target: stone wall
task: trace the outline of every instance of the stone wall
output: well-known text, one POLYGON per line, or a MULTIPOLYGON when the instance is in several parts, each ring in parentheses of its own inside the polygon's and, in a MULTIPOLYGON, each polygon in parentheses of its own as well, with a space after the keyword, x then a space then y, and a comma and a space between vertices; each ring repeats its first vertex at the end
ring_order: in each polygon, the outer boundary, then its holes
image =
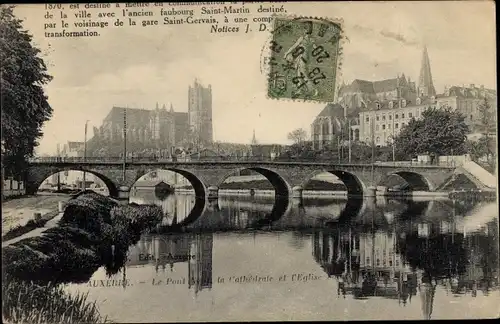
POLYGON ((122 165, 118 163, 88 163, 84 166, 70 163, 48 163, 33 163, 26 172, 26 185, 27 193, 35 193, 42 182, 51 175, 59 171, 72 170, 86 171, 99 177, 108 187, 111 196, 115 196, 120 188, 124 186, 129 188, 142 176, 150 172, 161 169, 177 172, 187 178, 192 184, 197 194, 204 195, 209 187, 218 187, 229 177, 244 169, 250 169, 264 175, 273 185, 279 194, 288 194, 296 186, 304 187, 309 180, 320 173, 329 172, 340 178, 346 185, 350 194, 361 194, 371 187, 375 187, 384 179, 392 174, 398 174, 412 185, 427 186, 429 191, 433 191, 450 178, 453 172, 452 168, 425 166, 427 167, 413 167, 378 165, 331 165, 320 163, 222 163, 140 163, 127 165, 126 177, 124 182, 122 165))

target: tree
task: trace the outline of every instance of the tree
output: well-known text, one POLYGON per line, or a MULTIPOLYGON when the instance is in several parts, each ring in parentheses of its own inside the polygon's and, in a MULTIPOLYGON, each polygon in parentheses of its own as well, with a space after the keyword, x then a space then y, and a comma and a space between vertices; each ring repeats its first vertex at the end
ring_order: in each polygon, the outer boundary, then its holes
POLYGON ((466 150, 470 155, 473 161, 479 162, 481 159, 486 157, 486 162, 489 166, 489 170, 495 170, 496 166, 496 152, 491 149, 491 143, 492 139, 488 137, 484 136, 476 140, 467 140, 466 145, 466 150))
POLYGON ((492 156, 494 152, 490 149, 491 145, 490 143, 491 139, 489 136, 489 134, 496 124, 494 117, 495 117, 490 104, 486 96, 485 95, 484 101, 478 106, 478 110, 480 118, 479 120, 482 133, 484 137, 484 144, 486 148, 485 156, 487 154, 488 159, 492 156))
POLYGON ((418 119, 412 119, 401 131, 394 139, 398 158, 403 159, 412 158, 420 154, 428 154, 432 156, 464 154, 466 150, 466 136, 469 131, 468 126, 466 125, 464 116, 455 110, 446 107, 443 109, 429 108, 422 113, 422 118, 418 119))
POLYGON ((478 107, 478 112, 480 117, 479 121, 481 129, 481 132, 487 136, 488 136, 488 134, 492 129, 495 124, 494 115, 491 105, 488 100, 486 96, 483 101, 478 107))
POLYGON ((27 159, 33 155, 39 139, 43 134, 41 130, 44 123, 49 120, 52 115, 52 109, 47 100, 48 99, 44 92, 43 86, 51 81, 52 77, 47 74, 47 69, 44 60, 39 56, 42 51, 31 44, 32 36, 26 31, 22 29, 22 20, 17 19, 13 12, 13 6, 0 6, 0 61, 2 62, 0 67, 1 83, 2 116, 1 120, 2 130, 1 138, 2 144, 2 161, 6 171, 15 176, 20 176, 27 159))
POLYGON ((296 144, 300 144, 304 142, 307 138, 307 131, 302 128, 298 128, 289 133, 287 137, 288 137, 288 139, 293 141, 296 144))
POLYGON ((466 147, 467 153, 469 153, 474 161, 476 161, 483 157, 488 155, 489 151, 487 141, 485 137, 480 137, 478 141, 468 140, 466 143, 466 147))

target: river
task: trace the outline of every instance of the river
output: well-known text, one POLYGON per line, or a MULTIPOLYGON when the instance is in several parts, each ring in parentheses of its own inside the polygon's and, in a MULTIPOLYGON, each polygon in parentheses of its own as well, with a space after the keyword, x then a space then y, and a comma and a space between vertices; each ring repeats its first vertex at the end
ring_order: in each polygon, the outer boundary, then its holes
POLYGON ((200 200, 189 194, 177 194, 159 199, 153 192, 139 191, 129 202, 161 205, 165 213, 164 224, 181 224, 184 231, 170 234, 144 234, 139 242, 129 249, 126 264, 115 274, 108 276, 104 267, 95 272, 89 282, 65 285, 69 293, 88 292, 90 300, 96 300, 101 314, 116 322, 307 320, 370 320, 488 318, 497 316, 500 297, 498 286, 498 212, 496 203, 471 201, 387 199, 356 200, 326 198, 295 200, 249 197, 222 196, 212 201, 200 200))

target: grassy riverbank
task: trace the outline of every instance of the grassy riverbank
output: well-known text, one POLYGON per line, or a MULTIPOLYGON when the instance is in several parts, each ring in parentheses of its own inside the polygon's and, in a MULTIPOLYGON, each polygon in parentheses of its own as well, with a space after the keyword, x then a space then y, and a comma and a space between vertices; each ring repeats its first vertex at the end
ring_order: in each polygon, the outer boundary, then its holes
POLYGON ((47 218, 47 214, 54 212, 58 210, 58 204, 60 201, 67 202, 71 197, 67 195, 38 195, 34 196, 24 196, 7 200, 2 202, 2 236, 14 228, 18 228, 26 225, 32 219, 35 212, 41 213, 44 216, 41 218, 47 218))
POLYGON ((46 223, 58 215, 60 213, 56 210, 42 215, 40 219, 31 219, 24 225, 18 225, 13 227, 2 236, 2 241, 4 242, 28 233, 33 230, 39 228, 44 227, 46 223))
MULTIPOLYGON (((58 322, 61 317, 70 322, 88 322, 86 319, 96 319, 90 322, 98 322, 93 311, 85 312, 92 308, 79 297, 71 297, 63 294, 57 287, 58 283, 77 282, 86 282, 99 267, 104 266, 109 274, 116 273, 123 265, 128 247, 138 241, 142 232, 154 226, 161 221, 163 213, 160 207, 152 205, 121 205, 107 197, 91 192, 84 192, 68 202, 64 213, 57 227, 47 229, 41 236, 28 238, 2 248, 3 260, 4 284, 13 282, 11 288, 3 291, 5 298, 15 300, 17 294, 26 300, 27 303, 10 303, 9 309, 4 309, 3 315, 8 322, 22 323, 24 318, 15 316, 22 314, 28 319, 37 312, 41 314, 53 314, 44 322, 58 322), (34 295, 41 292, 56 295, 56 303, 35 304, 39 309, 30 314, 32 306, 29 302, 34 295), (78 309, 70 313, 63 311, 63 305, 75 305, 78 309), (33 287, 20 295, 18 290, 27 288, 27 282, 33 282, 33 287)), ((51 300, 51 296, 45 300, 51 300)))

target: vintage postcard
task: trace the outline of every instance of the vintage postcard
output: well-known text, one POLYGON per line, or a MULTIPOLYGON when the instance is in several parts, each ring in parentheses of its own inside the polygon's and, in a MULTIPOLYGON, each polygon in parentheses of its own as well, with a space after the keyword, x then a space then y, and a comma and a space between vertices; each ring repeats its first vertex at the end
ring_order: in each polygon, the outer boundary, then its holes
POLYGON ((471 319, 498 318, 500 306, 497 141, 496 32, 494 1, 267 2, 181 2, 6 4, 0 6, 2 197, 2 321, 8 323, 154 323, 169 322, 471 319))

